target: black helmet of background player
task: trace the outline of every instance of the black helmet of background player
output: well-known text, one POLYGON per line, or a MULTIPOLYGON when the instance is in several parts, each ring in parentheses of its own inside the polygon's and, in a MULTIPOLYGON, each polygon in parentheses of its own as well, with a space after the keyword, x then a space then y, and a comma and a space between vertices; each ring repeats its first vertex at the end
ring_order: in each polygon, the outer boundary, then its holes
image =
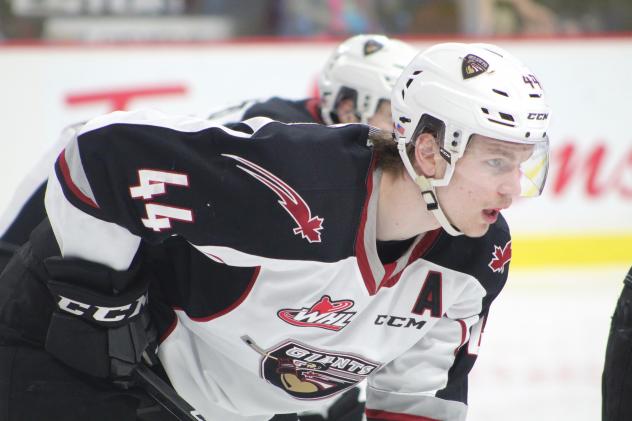
POLYGON ((326 124, 357 122, 369 124, 388 130, 392 130, 390 103, 391 91, 401 72, 417 53, 416 49, 404 42, 381 35, 357 35, 341 43, 331 55, 319 77, 318 85, 322 118, 326 124))

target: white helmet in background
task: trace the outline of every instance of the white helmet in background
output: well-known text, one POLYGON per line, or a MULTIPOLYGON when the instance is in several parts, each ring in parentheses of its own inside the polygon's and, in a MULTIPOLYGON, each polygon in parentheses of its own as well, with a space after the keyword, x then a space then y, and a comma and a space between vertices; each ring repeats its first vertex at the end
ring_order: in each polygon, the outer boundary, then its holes
POLYGON ((382 35, 357 35, 341 43, 331 55, 326 63, 318 81, 318 86, 322 116, 326 124, 338 123, 336 115, 336 107, 342 99, 354 98, 356 115, 362 123, 367 124, 369 118, 373 116, 382 100, 389 101, 392 89, 402 71, 418 51, 408 44, 382 35))
POLYGON ((529 159, 521 164, 521 196, 538 196, 543 189, 548 169, 548 139, 547 132, 551 112, 546 102, 541 84, 535 75, 519 61, 503 49, 489 44, 443 43, 434 46, 416 56, 403 72, 397 82, 391 98, 392 114, 399 152, 407 171, 422 189, 422 194, 429 210, 433 212, 445 230, 452 235, 459 235, 460 231, 447 220, 436 198, 435 187, 448 185, 457 161, 464 153, 470 137, 475 134, 514 143, 534 145, 533 153, 529 159), (423 132, 433 132, 439 140, 440 154, 448 163, 444 176, 439 179, 430 179, 417 175, 406 153, 406 144, 412 142, 423 132))

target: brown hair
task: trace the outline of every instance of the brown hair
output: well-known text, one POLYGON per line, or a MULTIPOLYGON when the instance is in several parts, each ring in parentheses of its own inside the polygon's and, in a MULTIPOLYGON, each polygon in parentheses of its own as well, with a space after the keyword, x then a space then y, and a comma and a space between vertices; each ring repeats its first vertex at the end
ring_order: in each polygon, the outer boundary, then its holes
MULTIPOLYGON (((397 142, 393 132, 377 129, 369 131, 369 140, 377 157, 377 167, 386 172, 397 173, 404 171, 404 165, 399 154, 397 147, 397 142)), ((411 160, 413 159, 414 151, 414 144, 411 142, 406 145, 408 155, 411 160)))

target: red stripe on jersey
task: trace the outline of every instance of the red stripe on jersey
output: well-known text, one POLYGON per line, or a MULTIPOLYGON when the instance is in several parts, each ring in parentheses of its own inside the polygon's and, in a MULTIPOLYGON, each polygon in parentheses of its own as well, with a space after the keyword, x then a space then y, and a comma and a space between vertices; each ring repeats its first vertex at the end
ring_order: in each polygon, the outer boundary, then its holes
MULTIPOLYGON (((441 228, 434 230, 426 233, 426 235, 422 239, 412 251, 406 264, 405 267, 409 266, 413 262, 425 254, 435 242, 439 236, 442 230, 441 228)), ((389 276, 388 271, 383 280, 379 286, 387 288, 394 286, 399 280, 403 271, 403 269, 390 279, 387 277, 389 276)))
POLYGON ((458 319, 457 321, 459 322, 461 329, 461 340, 459 346, 455 349, 454 354, 456 355, 461 347, 464 345, 467 333, 467 326, 464 320, 458 319))
MULTIPOLYGON (((356 239, 356 259, 366 287, 370 295, 374 295, 380 287, 391 287, 397 283, 403 273, 403 269, 393 276, 392 272, 396 266, 395 262, 384 266, 385 272, 384 278, 378 283, 374 278, 369 264, 364 242, 369 200, 373 191, 373 173, 376 163, 374 154, 371 164, 367 181, 367 194, 361 216, 361 220, 356 239)), ((432 231, 429 231, 415 247, 412 251, 404 268, 425 254, 435 242, 443 229, 440 228, 432 231)))
POLYGON ((363 278, 366 287, 370 295, 374 295, 377 291, 377 283, 374 278, 369 264, 364 243, 366 223, 367 220, 368 206, 373 190, 373 177, 376 161, 376 156, 374 153, 369 169, 366 182, 367 192, 361 216, 360 224, 356 238, 356 257, 360 272, 363 278))
POLYGON ((207 322, 222 316, 228 313, 240 305, 245 299, 249 294, 260 272, 261 267, 257 266, 248 285, 240 297, 232 304, 228 307, 221 311, 205 317, 191 317, 191 320, 202 322, 207 322))
POLYGON ((383 280, 388 280, 393 274, 397 266, 397 261, 396 261, 383 265, 385 270, 385 273, 383 278, 381 282, 385 281, 383 280))
POLYGON ((60 169, 62 173, 65 182, 67 186, 71 191, 79 200, 88 205, 94 208, 99 208, 99 206, 90 198, 83 193, 75 184, 70 174, 70 170, 68 166, 67 162, 65 158, 65 148, 60 154, 58 160, 60 169))
POLYGON ((379 410, 366 409, 365 411, 368 421, 440 421, 440 420, 423 416, 418 416, 409 414, 397 413, 379 410))
MULTIPOLYGON (((174 319, 173 321, 165 332, 160 336, 159 340, 159 344, 161 344, 175 329, 177 325, 178 321, 177 315, 176 315, 174 311, 173 315, 174 319)), ((178 308, 173 308, 176 309, 178 308)))

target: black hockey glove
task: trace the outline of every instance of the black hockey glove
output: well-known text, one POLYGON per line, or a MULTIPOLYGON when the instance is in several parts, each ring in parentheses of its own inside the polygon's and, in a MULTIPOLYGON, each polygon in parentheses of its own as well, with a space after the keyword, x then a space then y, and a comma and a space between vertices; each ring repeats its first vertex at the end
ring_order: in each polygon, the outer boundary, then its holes
POLYGON ((138 270, 116 271, 100 264, 78 259, 63 259, 59 257, 50 257, 43 261, 49 276, 47 285, 57 303, 58 309, 53 313, 47 334, 45 345, 46 350, 65 364, 84 373, 101 378, 109 378, 124 389, 133 386, 133 371, 145 352, 145 358, 155 359, 156 333, 151 325, 146 307, 148 298, 148 279, 138 276, 138 270))
MULTIPOLYGON (((299 414, 298 419, 300 421, 362 421, 366 403, 359 401, 360 388, 354 387, 341 395, 329 408, 327 412, 327 417, 325 418, 319 414, 299 414)), ((270 421, 276 421, 275 417, 270 421)))
POLYGON ((329 408, 327 420, 330 421, 336 420, 337 421, 362 421, 366 403, 359 401, 360 388, 355 387, 342 394, 342 396, 336 400, 336 402, 329 408))

